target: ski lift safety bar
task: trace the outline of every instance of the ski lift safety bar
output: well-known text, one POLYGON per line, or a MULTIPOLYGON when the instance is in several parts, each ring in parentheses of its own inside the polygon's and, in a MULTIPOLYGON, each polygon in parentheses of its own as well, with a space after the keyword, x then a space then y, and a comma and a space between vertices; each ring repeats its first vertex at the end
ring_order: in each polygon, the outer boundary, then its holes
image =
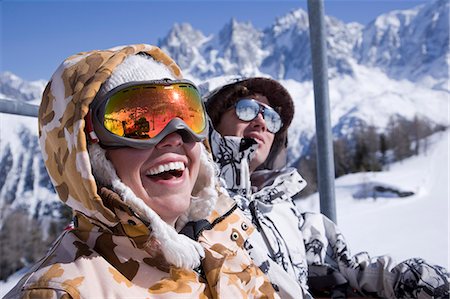
POLYGON ((328 80, 327 63, 324 15, 324 0, 308 0, 308 10, 312 66, 315 105, 316 135, 317 144, 316 148, 317 152, 317 179, 319 188, 320 204, 321 212, 335 223, 337 223, 335 197, 335 187, 334 180, 335 176, 333 146, 332 140, 330 114, 330 109, 328 89, 328 80))
POLYGON ((20 115, 25 116, 37 117, 38 115, 39 106, 17 101, 2 99, 0 97, 0 113, 4 113, 20 115))

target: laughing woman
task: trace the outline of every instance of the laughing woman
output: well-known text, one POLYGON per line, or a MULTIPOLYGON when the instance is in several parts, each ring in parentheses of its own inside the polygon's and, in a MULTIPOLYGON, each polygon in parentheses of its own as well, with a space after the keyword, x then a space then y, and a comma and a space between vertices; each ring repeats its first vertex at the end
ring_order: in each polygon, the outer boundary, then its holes
POLYGON ((257 297, 276 298, 273 288, 241 247, 253 229, 251 223, 240 214, 231 201, 218 192, 214 165, 203 143, 207 130, 206 114, 198 91, 192 83, 181 79, 180 71, 174 62, 157 47, 146 45, 133 45, 107 50, 81 53, 68 58, 57 70, 45 89, 39 113, 39 137, 46 166, 60 199, 74 210, 74 228, 63 233, 46 256, 35 265, 5 298, 206 298, 210 297, 253 298, 257 297), (188 222, 202 220, 202 229, 193 232, 195 241, 177 232, 188 222))

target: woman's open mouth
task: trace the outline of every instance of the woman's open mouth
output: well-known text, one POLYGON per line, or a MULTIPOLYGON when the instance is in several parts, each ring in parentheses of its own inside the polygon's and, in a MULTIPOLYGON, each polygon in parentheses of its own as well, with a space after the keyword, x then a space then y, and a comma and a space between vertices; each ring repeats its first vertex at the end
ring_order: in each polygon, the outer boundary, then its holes
POLYGON ((183 162, 169 162, 171 163, 162 164, 152 168, 147 171, 146 174, 147 177, 153 180, 168 180, 180 178, 183 174, 186 167, 185 166, 183 162))

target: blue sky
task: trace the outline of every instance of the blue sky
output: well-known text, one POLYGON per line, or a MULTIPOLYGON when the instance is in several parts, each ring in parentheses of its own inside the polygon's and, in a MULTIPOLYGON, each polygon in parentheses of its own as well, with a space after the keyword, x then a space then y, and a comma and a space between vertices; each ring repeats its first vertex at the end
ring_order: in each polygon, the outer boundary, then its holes
MULTIPOLYGON (((263 29, 269 27, 278 17, 298 8, 307 9, 307 0, 283 0, 271 1, 267 0, 227 1, 210 0, 184 1, 149 1, 114 1, 108 0, 86 1, 32 1, 0 0, 0 36, 1 40, 0 59, 0 70, 12 72, 26 80, 48 80, 59 64, 67 57, 78 52, 96 49, 104 49, 119 45, 134 43, 144 43, 155 44, 168 33, 173 24, 187 22, 205 34, 216 34, 233 17, 242 22, 250 21, 256 28, 263 29)), ((396 9, 406 9, 422 4, 425 0, 325 0, 325 13, 346 22, 356 22, 367 24, 380 14, 396 9)))

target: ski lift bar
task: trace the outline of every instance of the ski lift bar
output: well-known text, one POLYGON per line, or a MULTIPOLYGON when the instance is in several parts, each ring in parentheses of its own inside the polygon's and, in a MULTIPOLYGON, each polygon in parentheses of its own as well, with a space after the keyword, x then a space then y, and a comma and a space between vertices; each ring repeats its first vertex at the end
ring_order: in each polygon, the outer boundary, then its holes
POLYGON ((17 115, 36 117, 38 116, 39 106, 26 103, 22 102, 3 99, 0 99, 0 113, 16 114, 17 115))
POLYGON ((318 168, 317 178, 319 189, 321 213, 326 216, 337 224, 336 214, 335 193, 334 176, 335 178, 333 146, 332 141, 328 87, 327 59, 326 52, 324 13, 324 0, 308 0, 308 12, 312 63, 313 83, 314 88, 315 108, 317 151, 317 170, 318 168))

